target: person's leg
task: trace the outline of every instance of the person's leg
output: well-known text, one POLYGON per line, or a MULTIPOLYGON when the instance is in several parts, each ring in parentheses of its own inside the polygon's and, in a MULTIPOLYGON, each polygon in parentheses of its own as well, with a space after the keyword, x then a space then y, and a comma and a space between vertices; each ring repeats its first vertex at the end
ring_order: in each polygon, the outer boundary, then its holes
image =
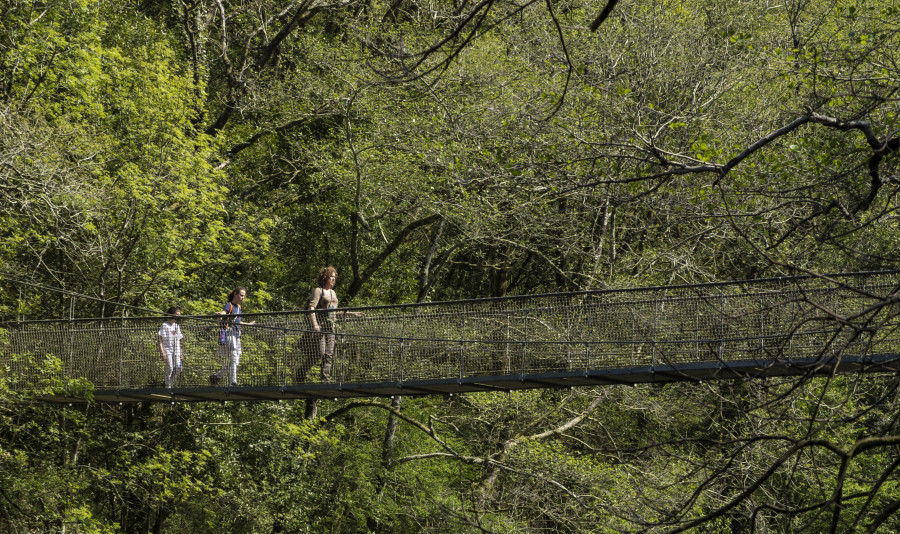
POLYGON ((176 356, 173 356, 174 360, 173 365, 174 368, 172 374, 171 383, 170 387, 174 387, 177 379, 180 375, 183 369, 183 364, 182 359, 180 355, 176 356))
POLYGON ((228 384, 231 385, 237 385, 237 370, 241 354, 241 345, 239 337, 233 336, 229 338, 230 355, 230 359, 227 372, 228 384))
POLYGON ((322 356, 321 379, 324 382, 328 382, 330 379, 331 370, 333 365, 334 358, 335 334, 330 330, 322 333, 320 347, 322 356))
POLYGON ((173 353, 167 350, 165 360, 165 388, 172 388, 173 359, 173 353))
POLYGON ((320 368, 320 379, 325 382, 325 369, 327 358, 327 333, 321 330, 318 334, 318 349, 320 368))
POLYGON ((229 360, 230 359, 228 345, 226 344, 219 344, 216 350, 216 355, 223 361, 222 368, 213 374, 209 376, 209 381, 210 385, 217 385, 227 371, 229 360))
POLYGON ((305 333, 297 344, 295 350, 299 356, 299 364, 296 370, 295 376, 297 384, 305 381, 307 372, 315 365, 316 358, 319 354, 319 343, 312 333, 305 333))

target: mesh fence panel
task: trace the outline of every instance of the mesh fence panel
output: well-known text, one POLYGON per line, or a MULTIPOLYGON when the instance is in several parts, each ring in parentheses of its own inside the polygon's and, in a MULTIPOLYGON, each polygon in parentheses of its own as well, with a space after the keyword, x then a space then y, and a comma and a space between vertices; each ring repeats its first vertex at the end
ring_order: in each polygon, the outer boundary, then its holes
MULTIPOLYGON (((648 366, 678 365, 703 362, 757 361, 761 363, 788 363, 793 359, 895 352, 899 336, 896 306, 891 298, 897 291, 897 273, 842 275, 837 283, 815 278, 781 279, 723 284, 603 291, 339 310, 332 312, 333 334, 315 334, 307 311, 244 315, 240 334, 241 352, 238 376, 241 386, 279 386, 321 381, 320 344, 323 336, 334 335, 334 362, 329 382, 391 382, 648 366)), ((48 381, 78 378, 90 381, 97 388, 163 388, 164 365, 157 344, 157 333, 165 317, 146 317, 10 323, 0 324, 0 357, 14 388, 29 388, 48 381)), ((223 367, 224 358, 216 316, 180 317, 184 369, 175 387, 208 387, 209 376, 223 367)))

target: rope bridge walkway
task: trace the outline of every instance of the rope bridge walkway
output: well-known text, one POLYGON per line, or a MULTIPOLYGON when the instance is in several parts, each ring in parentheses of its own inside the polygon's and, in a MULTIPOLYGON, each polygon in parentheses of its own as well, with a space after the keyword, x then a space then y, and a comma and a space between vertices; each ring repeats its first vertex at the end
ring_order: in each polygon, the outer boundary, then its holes
POLYGON ((335 356, 328 381, 322 381, 319 342, 306 311, 243 315, 238 385, 210 385, 210 376, 223 366, 218 337, 218 316, 180 316, 185 367, 172 388, 166 388, 157 335, 167 316, 8 322, 0 324, 0 377, 15 390, 32 390, 39 399, 60 402, 87 402, 266 400, 434 394, 637 383, 818 375, 839 372, 895 372, 900 369, 899 272, 839 274, 828 278, 795 277, 711 284, 629 289, 333 310, 335 356))

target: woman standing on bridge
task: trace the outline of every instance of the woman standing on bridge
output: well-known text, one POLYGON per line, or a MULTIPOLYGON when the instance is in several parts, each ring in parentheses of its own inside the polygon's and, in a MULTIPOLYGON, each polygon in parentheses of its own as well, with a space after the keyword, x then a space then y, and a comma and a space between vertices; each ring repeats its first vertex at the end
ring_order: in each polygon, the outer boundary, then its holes
MULTIPOLYGON (((241 286, 237 286, 228 296, 228 302, 224 305, 223 310, 215 313, 226 316, 222 319, 222 328, 224 336, 220 338, 220 344, 216 353, 224 360, 223 366, 220 370, 209 377, 210 385, 217 385, 223 376, 227 379, 225 384, 234 387, 239 385, 237 381, 237 370, 241 354, 241 322, 242 304, 247 294, 247 290, 241 286)), ((244 324, 253 325, 255 321, 244 324)))
MULTIPOLYGON (((320 378, 324 382, 329 382, 334 359, 335 337, 335 314, 334 309, 338 307, 338 299, 334 289, 338 275, 335 267, 329 266, 321 269, 317 278, 317 287, 313 290, 307 303, 307 309, 316 313, 310 313, 309 318, 316 341, 321 364, 320 378)), ((309 354, 307 353, 297 372, 297 379, 302 382, 305 378, 306 373, 313 364, 309 354)), ((351 315, 357 317, 363 315, 358 312, 345 312, 341 316, 351 315)))

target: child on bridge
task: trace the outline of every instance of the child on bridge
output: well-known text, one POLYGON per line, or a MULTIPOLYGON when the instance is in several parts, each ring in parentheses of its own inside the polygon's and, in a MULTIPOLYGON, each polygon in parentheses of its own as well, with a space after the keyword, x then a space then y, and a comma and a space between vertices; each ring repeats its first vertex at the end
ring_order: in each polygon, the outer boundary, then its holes
POLYGON ((174 307, 170 307, 166 313, 170 318, 162 324, 158 333, 158 346, 160 350, 161 359, 165 362, 166 369, 165 374, 165 388, 172 388, 183 367, 182 360, 181 340, 183 336, 178 322, 178 318, 181 314, 180 308, 174 307))

